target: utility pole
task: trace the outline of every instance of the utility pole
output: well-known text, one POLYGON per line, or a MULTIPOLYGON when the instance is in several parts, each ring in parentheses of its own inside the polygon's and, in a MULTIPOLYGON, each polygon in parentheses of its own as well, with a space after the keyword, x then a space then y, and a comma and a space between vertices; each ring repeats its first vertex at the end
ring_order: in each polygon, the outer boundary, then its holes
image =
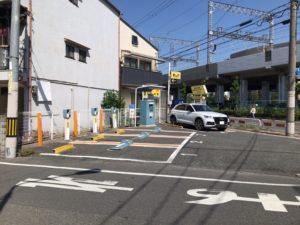
POLYGON ((288 85, 288 96, 287 111, 286 132, 286 136, 294 136, 295 132, 295 89, 296 75, 295 77, 296 69, 296 36, 297 16, 297 12, 298 0, 290 0, 290 29, 289 50, 289 64, 288 85))
POLYGON ((6 123, 7 123, 6 148, 6 158, 16 158, 17 142, 17 131, 18 109, 18 93, 19 63, 19 44, 20 22, 20 0, 12 0, 11 18, 10 49, 10 64, 9 68, 12 72, 9 76, 8 88, 7 119, 6 123))
POLYGON ((168 85, 167 94, 166 109, 166 122, 168 122, 168 118, 170 106, 169 104, 170 100, 170 89, 171 73, 171 62, 169 62, 168 67, 168 85))

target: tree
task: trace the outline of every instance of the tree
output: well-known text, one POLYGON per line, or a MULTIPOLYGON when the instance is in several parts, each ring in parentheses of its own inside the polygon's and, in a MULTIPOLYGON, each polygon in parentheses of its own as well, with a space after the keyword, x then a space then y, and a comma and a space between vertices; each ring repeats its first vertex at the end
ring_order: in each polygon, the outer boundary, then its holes
POLYGON ((125 102, 124 98, 120 95, 118 91, 113 90, 109 90, 104 93, 104 96, 101 104, 102 108, 107 109, 109 109, 113 107, 120 109, 125 107, 125 102))
POLYGON ((231 86, 230 89, 232 93, 231 99, 232 99, 236 106, 238 104, 239 100, 240 83, 238 76, 236 76, 233 81, 231 86))
POLYGON ((186 102, 187 98, 187 87, 185 82, 183 82, 182 87, 180 90, 183 101, 186 102))

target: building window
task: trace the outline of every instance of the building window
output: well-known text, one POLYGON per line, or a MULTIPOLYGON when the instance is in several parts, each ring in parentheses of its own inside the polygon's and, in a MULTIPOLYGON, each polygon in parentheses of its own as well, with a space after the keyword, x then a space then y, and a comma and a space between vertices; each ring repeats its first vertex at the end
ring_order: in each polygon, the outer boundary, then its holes
POLYGON ((66 57, 73 59, 75 59, 75 47, 70 45, 71 44, 66 44, 66 57))
POLYGON ((77 6, 78 6, 78 0, 69 0, 70 2, 77 6))
POLYGON ((134 58, 126 57, 125 58, 124 66, 127 67, 133 68, 136 69, 138 68, 138 60, 134 58))
POLYGON ((138 37, 134 35, 132 35, 132 45, 137 46, 138 46, 138 37))
POLYGON ((265 62, 269 62, 272 61, 272 51, 270 50, 266 50, 265 53, 265 62))
POLYGON ((87 51, 82 49, 79 49, 79 61, 82 62, 86 63, 87 61, 86 62, 87 55, 87 51))
POLYGON ((143 70, 147 71, 151 71, 151 62, 149 61, 142 61, 141 59, 140 64, 140 69, 143 70))
POLYGON ((90 57, 89 52, 90 48, 87 47, 81 44, 66 38, 65 39, 66 53, 66 57, 72 59, 77 60, 80 62, 87 63, 87 57, 90 57))

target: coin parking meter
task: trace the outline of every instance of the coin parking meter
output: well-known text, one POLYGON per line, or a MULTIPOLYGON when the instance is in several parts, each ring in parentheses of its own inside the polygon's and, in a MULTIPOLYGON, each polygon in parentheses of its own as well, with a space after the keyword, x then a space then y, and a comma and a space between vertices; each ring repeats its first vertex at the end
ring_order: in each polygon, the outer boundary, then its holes
POLYGON ((141 103, 140 120, 140 124, 146 126, 150 126, 155 125, 155 118, 156 120, 155 111, 155 101, 151 100, 142 100, 141 103))
POLYGON ((97 133, 98 129, 97 124, 97 122, 98 108, 91 108, 91 114, 93 117, 93 133, 97 133))
POLYGON ((65 136, 64 134, 65 140, 70 140, 70 123, 71 113, 71 109, 64 109, 63 112, 63 116, 65 120, 65 136))
POLYGON ((117 110, 113 107, 111 108, 112 116, 112 126, 115 130, 118 126, 117 121, 117 110))

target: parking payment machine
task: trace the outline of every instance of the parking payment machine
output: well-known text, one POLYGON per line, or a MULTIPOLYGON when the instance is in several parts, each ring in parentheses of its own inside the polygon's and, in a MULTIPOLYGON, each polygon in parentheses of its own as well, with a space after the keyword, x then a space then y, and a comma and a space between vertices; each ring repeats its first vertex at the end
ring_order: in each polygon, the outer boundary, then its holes
POLYGON ((151 125, 155 125, 156 116, 155 113, 156 109, 155 108, 155 101, 153 100, 142 100, 141 103, 140 120, 140 125, 151 126, 151 125))
POLYGON ((70 138, 70 123, 71 113, 71 109, 64 109, 63 112, 63 116, 65 120, 65 134, 64 136, 65 140, 69 140, 70 138))
POLYGON ((98 131, 97 126, 97 122, 98 108, 91 108, 91 113, 93 117, 93 133, 97 133, 97 129, 98 131))

